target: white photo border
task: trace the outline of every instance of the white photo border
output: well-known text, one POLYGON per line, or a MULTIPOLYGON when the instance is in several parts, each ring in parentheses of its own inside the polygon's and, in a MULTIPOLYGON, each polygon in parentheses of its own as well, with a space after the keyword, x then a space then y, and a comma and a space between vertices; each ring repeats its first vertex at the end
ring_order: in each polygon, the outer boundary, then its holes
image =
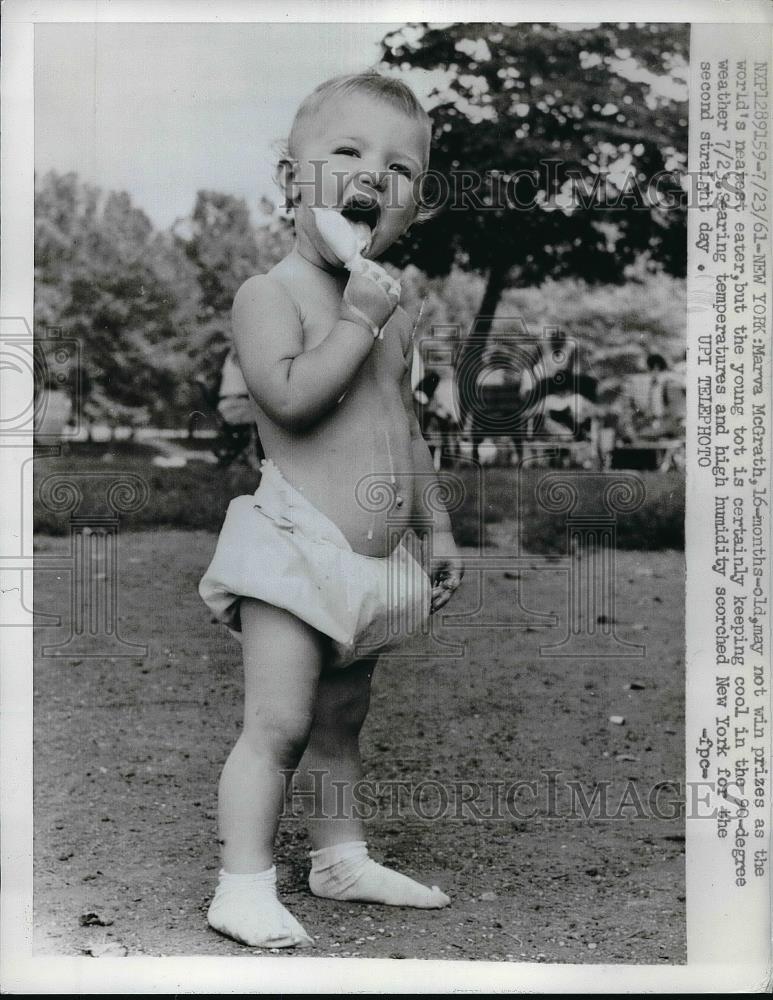
MULTIPOLYGON (((760 953, 739 967, 724 924, 704 925, 696 915, 722 889, 717 875, 706 868, 705 845, 688 839, 688 961, 686 965, 629 966, 617 965, 558 965, 370 959, 256 958, 87 958, 32 955, 32 629, 0 629, 0 666, 2 673, 1 795, 3 892, 0 898, 2 981, 7 992, 124 993, 350 992, 355 991, 392 992, 682 992, 763 991, 770 982, 770 952, 760 953), (693 920, 700 929, 700 939, 690 932, 693 920)), ((5 0, 2 30, 2 260, 0 317, 32 323, 33 289, 33 38, 36 22, 79 22, 376 21, 387 22, 463 20, 620 21, 620 3, 492 0, 453 3, 393 0, 387 8, 374 2, 299 0, 291 4, 204 0, 67 0, 5 0)), ((721 31, 723 25, 752 25, 769 40, 773 14, 762 0, 652 0, 625 4, 626 21, 689 22, 721 31)), ((21 440, 18 447, 0 449, 3 513, 1 557, 32 554, 31 517, 23 518, 23 538, 7 516, 19 503, 19 484, 32 455, 31 441, 21 440)), ((22 404, 25 388, 18 381, 2 380, 11 407, 22 404)), ((688 762, 696 750, 688 719, 686 737, 688 762)))

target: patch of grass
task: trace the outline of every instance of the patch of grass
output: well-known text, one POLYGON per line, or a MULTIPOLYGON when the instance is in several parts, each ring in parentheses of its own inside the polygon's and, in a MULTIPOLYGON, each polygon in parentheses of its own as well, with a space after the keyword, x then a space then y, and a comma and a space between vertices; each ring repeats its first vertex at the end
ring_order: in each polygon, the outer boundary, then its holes
MULTIPOLYGON (((616 544, 618 549, 649 551, 660 550, 684 550, 685 481, 681 473, 640 473, 633 473, 643 488, 643 503, 631 512, 615 512, 616 544)), ((538 491, 540 480, 551 470, 532 470, 524 484, 524 506, 522 520, 522 541, 525 549, 534 553, 547 554, 566 552, 567 540, 566 528, 567 514, 550 512, 539 500, 538 491)), ((609 512, 604 500, 604 493, 609 485, 619 480, 621 473, 609 472, 603 477, 578 474, 575 479, 568 470, 569 479, 579 495, 574 512, 597 518, 600 525, 609 512)))
MULTIPOLYGON (((463 502, 450 515, 458 544, 476 546, 489 543, 487 526, 509 521, 520 530, 520 540, 524 550, 538 554, 566 553, 567 542, 567 511, 555 512, 548 510, 539 495, 540 484, 558 471, 548 467, 527 467, 519 472, 509 468, 488 467, 483 469, 463 468, 449 472, 460 480, 463 490, 463 502)), ((617 548, 630 550, 682 550, 684 546, 684 516, 685 494, 684 476, 675 472, 663 473, 634 473, 642 489, 643 501, 636 511, 616 513, 617 548)), ((558 474, 578 492, 573 514, 605 515, 604 494, 607 488, 628 473, 586 474, 580 470, 566 470, 558 474)))
POLYGON ((216 531, 220 529, 229 501, 238 495, 252 494, 258 486, 259 474, 243 464, 225 468, 203 463, 190 463, 182 468, 162 468, 151 465, 150 460, 156 451, 146 445, 126 442, 111 444, 109 448, 96 444, 79 445, 60 458, 40 458, 35 462, 34 529, 37 534, 62 535, 69 533, 71 511, 52 511, 42 497, 41 486, 48 477, 54 475, 64 481, 72 481, 83 494, 82 511, 109 512, 105 505, 105 492, 108 485, 125 473, 135 475, 146 485, 148 500, 139 510, 120 514, 121 527, 128 530, 153 527, 195 528, 216 531))

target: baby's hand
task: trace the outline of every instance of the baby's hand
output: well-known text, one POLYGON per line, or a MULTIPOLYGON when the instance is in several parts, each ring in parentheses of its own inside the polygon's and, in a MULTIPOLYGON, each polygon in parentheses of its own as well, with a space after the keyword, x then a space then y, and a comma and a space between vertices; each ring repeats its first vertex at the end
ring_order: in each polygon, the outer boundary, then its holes
POLYGON ((400 287, 381 266, 370 260, 360 258, 364 266, 360 269, 353 269, 344 291, 341 317, 359 323, 365 323, 376 338, 394 311, 399 301, 400 287))
POLYGON ((434 614, 448 602, 460 584, 464 574, 463 562, 451 535, 446 532, 433 538, 433 547, 441 554, 433 555, 431 579, 432 583, 432 592, 430 613, 434 614))

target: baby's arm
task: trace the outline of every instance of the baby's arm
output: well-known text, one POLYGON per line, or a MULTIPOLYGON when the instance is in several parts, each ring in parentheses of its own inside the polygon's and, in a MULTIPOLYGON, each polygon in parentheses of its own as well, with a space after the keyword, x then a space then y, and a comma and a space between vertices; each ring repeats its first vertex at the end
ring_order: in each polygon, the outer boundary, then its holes
POLYGON ((430 488, 437 479, 429 448, 423 437, 418 419, 415 413, 409 368, 402 382, 402 392, 411 431, 414 483, 414 499, 413 508, 414 528, 425 544, 429 544, 432 557, 430 571, 432 586, 431 612, 434 613, 446 604, 460 584, 464 573, 463 563, 456 547, 448 514, 437 502, 429 504, 428 497, 437 496, 439 491, 430 488), (432 529, 426 528, 431 523, 432 529))
MULTIPOLYGON (((232 313, 233 338, 243 374, 248 387, 259 406, 276 424, 288 430, 303 430, 311 426, 331 410, 344 393, 373 346, 374 338, 366 323, 359 321, 344 305, 339 319, 322 342, 311 350, 304 351, 301 323, 296 308, 281 284, 268 276, 255 276, 241 286, 235 298, 232 313)), ((365 282, 364 290, 356 286, 353 293, 362 313, 366 313, 371 321, 380 321, 382 312, 388 316, 395 307, 388 296, 370 280, 357 276, 357 282, 365 282)))

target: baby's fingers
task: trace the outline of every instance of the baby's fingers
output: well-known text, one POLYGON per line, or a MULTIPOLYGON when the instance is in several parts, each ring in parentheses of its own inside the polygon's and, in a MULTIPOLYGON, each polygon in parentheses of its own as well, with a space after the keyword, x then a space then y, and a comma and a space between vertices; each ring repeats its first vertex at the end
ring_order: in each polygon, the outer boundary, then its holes
POLYGON ((446 604, 450 599, 458 588, 461 582, 461 571, 453 569, 447 572, 440 578, 436 580, 431 593, 431 613, 434 613, 446 604))
POLYGON ((363 322, 367 325, 374 337, 378 336, 381 329, 394 311, 396 304, 384 289, 369 279, 353 275, 344 292, 341 314, 342 318, 358 322, 363 322))
POLYGON ((444 606, 449 601, 454 592, 446 588, 441 586, 439 587, 433 588, 432 593, 430 609, 430 613, 434 614, 444 606))
POLYGON ((367 258, 359 257, 355 262, 350 265, 350 270, 354 273, 358 273, 368 278, 376 283, 391 295, 396 293, 399 299, 401 288, 399 281, 391 277, 384 267, 373 261, 367 258))
POLYGON ((401 292, 401 288, 399 284, 390 280, 390 284, 388 285, 381 284, 381 286, 385 291, 391 303, 396 307, 400 300, 401 292))

